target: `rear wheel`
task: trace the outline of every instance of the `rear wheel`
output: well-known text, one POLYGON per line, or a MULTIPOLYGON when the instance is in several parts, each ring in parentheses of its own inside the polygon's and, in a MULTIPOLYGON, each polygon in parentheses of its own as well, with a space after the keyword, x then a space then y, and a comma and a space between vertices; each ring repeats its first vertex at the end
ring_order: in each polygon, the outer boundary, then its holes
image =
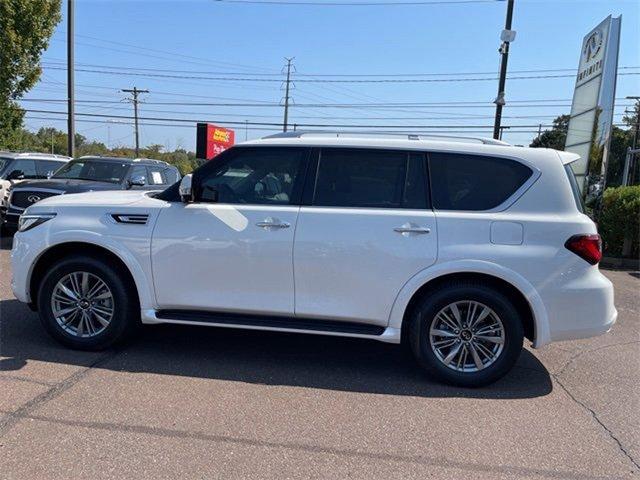
POLYGON ((514 365, 522 349, 523 329, 517 310, 506 296, 498 291, 478 283, 457 283, 453 282, 442 286, 424 298, 414 310, 410 319, 409 341, 413 352, 418 361, 427 371, 445 382, 461 386, 472 387, 487 385, 504 376, 514 365))
POLYGON ((38 295, 38 304, 41 321, 48 332, 58 341, 71 348, 89 350, 98 350, 106 348, 127 338, 136 328, 139 323, 138 299, 129 293, 136 291, 128 283, 126 278, 119 270, 99 259, 81 256, 74 256, 63 260, 53 266, 42 280, 38 295))

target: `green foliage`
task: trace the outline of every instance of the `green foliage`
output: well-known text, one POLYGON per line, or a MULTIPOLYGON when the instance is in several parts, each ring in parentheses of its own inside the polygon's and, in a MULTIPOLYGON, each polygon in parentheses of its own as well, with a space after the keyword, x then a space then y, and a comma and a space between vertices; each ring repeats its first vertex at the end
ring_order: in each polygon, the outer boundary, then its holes
POLYGON ((549 148, 559 150, 564 150, 570 115, 560 115, 553 120, 553 126, 551 130, 546 130, 538 137, 537 137, 531 142, 530 147, 537 148, 549 148))
POLYGON ((42 51, 47 48, 49 40, 60 18, 60 10, 61 0, 0 0, 0 149, 16 149, 24 139, 21 127, 24 113, 16 102, 37 82, 41 74, 41 69, 39 64, 42 51))
POLYGON ((619 256, 623 254, 636 258, 640 255, 639 249, 640 225, 640 185, 626 187, 608 188, 605 192, 603 198, 603 209, 598 223, 599 231, 603 238, 605 254, 615 256, 619 256), (626 238, 630 247, 627 252, 622 251, 626 238))

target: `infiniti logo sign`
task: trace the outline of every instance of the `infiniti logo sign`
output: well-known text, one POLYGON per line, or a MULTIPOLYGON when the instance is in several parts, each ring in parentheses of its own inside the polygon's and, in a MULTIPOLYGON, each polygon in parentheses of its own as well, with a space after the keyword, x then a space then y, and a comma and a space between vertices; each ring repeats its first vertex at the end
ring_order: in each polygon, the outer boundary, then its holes
POLYGON ((37 195, 31 195, 27 197, 27 200, 31 203, 35 203, 41 200, 41 197, 37 195))

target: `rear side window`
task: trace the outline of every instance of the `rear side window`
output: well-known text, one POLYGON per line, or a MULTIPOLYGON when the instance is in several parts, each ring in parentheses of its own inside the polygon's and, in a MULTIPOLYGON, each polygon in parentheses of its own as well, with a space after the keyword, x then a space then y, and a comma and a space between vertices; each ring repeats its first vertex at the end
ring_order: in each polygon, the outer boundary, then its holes
POLYGON ((426 184, 426 170, 423 156, 395 151, 351 149, 324 149, 321 153, 318 166, 313 205, 320 206, 374 208, 427 208, 426 184))
POLYGON ((530 168, 516 161, 501 158, 475 155, 451 153, 430 153, 429 158, 432 198, 434 209, 447 210, 480 211, 493 209, 504 202, 530 178, 533 172, 530 168))
POLYGON ((565 164, 564 168, 570 183, 572 190, 577 209, 582 213, 584 213, 584 205, 583 200, 577 180, 576 180, 574 172, 570 165, 571 164, 565 164))

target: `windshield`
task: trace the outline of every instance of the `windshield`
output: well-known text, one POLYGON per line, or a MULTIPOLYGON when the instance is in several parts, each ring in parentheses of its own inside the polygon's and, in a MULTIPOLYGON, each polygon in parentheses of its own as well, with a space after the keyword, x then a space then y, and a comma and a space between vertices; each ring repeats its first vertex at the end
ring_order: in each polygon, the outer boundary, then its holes
POLYGON ((114 161, 103 161, 92 159, 83 160, 81 159, 71 161, 58 170, 51 178, 62 179, 73 179, 88 180, 115 183, 119 183, 123 181, 128 169, 128 164, 114 161))

